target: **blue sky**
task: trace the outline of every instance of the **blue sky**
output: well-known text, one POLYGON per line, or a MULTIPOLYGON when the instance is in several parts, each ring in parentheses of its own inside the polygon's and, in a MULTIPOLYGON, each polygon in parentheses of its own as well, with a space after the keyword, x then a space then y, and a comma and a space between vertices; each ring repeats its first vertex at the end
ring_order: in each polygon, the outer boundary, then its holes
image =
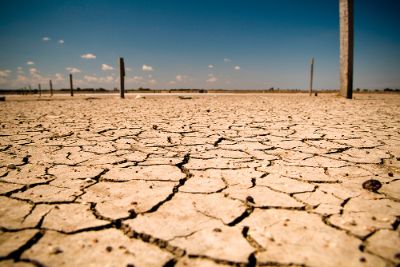
MULTIPOLYGON (((125 57, 127 88, 149 87, 154 88, 236 88, 243 89, 279 87, 304 89, 308 87, 309 65, 311 57, 316 58, 314 87, 322 89, 334 89, 339 87, 339 35, 338 0, 138 0, 114 1, 94 0, 44 0, 38 1, 2 0, 0 6, 0 88, 20 88, 30 85, 35 88, 40 81, 46 89, 50 78, 57 88, 68 87, 67 75, 73 71, 77 87, 118 87, 118 57, 125 57)), ((368 88, 400 87, 400 15, 400 0, 355 0, 355 87, 368 88)))

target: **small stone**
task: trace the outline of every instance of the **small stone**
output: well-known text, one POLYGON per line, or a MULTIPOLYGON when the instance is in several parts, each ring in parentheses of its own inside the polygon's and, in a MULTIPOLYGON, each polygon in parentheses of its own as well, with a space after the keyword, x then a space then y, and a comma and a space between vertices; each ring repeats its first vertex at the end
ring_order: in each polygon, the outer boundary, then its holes
POLYGON ((269 232, 268 231, 265 235, 270 241, 274 242, 275 241, 271 233, 269 232))
POLYGON ((54 247, 51 252, 51 254, 58 254, 63 253, 63 250, 59 247, 54 247))
POLYGON ((389 172, 388 175, 389 177, 393 177, 394 176, 392 172, 389 172))
POLYGON ((255 202, 252 196, 247 196, 246 201, 247 202, 254 204, 255 204, 255 202))
POLYGON ((374 179, 370 179, 370 180, 365 181, 362 185, 363 188, 367 190, 372 192, 376 192, 378 190, 382 187, 382 185, 380 181, 374 179))
POLYGON ((9 169, 16 169, 16 165, 11 163, 12 164, 8 164, 7 167, 9 169))
POLYGON ((218 232, 218 233, 223 231, 219 228, 216 228, 212 231, 217 232, 218 232))
POLYGON ((25 157, 24 156, 22 160, 24 164, 27 164, 29 160, 29 157, 31 156, 27 155, 25 157))
POLYGON ((107 246, 106 249, 107 252, 110 252, 114 249, 110 246, 107 246))
POLYGON ((158 126, 156 125, 152 125, 152 128, 155 130, 159 129, 158 128, 158 126))
POLYGON ((188 100, 188 99, 192 99, 192 97, 188 96, 178 96, 179 99, 188 100))
POLYGON ((358 225, 357 224, 355 220, 351 220, 349 223, 350 225, 354 226, 358 225))

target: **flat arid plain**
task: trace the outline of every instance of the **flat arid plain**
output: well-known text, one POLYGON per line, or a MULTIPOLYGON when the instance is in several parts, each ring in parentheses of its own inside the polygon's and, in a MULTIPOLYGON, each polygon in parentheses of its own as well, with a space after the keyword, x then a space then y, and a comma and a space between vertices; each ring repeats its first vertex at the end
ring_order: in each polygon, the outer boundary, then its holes
POLYGON ((400 94, 356 94, 354 100, 347 100, 332 94, 319 94, 318 98, 303 94, 213 95, 203 94, 184 99, 175 96, 147 95, 142 99, 131 95, 121 100, 117 95, 99 96, 78 95, 71 97, 58 95, 54 97, 8 96, 5 102, 0 102, 0 254, 0 266, 294 266, 397 266, 400 259, 400 94))

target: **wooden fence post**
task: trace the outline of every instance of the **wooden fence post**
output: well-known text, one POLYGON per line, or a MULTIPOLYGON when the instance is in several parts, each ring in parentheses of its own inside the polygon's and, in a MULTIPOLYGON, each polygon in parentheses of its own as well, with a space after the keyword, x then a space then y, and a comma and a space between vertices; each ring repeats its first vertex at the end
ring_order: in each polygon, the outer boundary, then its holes
POLYGON ((125 71, 124 60, 121 56, 120 59, 120 94, 121 98, 124 98, 125 88, 125 83, 124 85, 125 78, 124 80, 125 76, 125 71))
POLYGON ((312 95, 313 85, 313 80, 314 64, 314 56, 311 60, 310 78, 310 82, 309 93, 310 97, 312 95))
POLYGON ((41 85, 39 82, 38 87, 39 93, 39 97, 41 97, 41 85))
POLYGON ((72 74, 69 75, 70 79, 70 92, 72 98, 74 96, 73 89, 73 79, 72 74))
POLYGON ((353 4, 353 0, 340 0, 339 6, 340 10, 340 94, 344 97, 350 99, 352 98, 353 84, 353 60, 354 56, 353 53, 354 45, 353 4))
POLYGON ((50 94, 52 97, 53 95, 53 91, 52 80, 49 80, 50 94))

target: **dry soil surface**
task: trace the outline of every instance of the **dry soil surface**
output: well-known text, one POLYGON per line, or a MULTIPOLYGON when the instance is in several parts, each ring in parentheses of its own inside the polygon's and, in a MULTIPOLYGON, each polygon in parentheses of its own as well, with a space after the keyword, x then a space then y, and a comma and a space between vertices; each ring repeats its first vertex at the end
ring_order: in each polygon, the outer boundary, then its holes
POLYGON ((132 95, 123 100, 114 95, 107 96, 41 97, 8 97, 0 106, 0 266, 305 266, 397 266, 400 262, 400 95, 356 95, 354 100, 346 100, 331 94, 320 94, 317 98, 303 94, 266 94, 261 95, 193 95, 191 99, 182 99, 177 96, 149 96, 137 99, 132 95))

